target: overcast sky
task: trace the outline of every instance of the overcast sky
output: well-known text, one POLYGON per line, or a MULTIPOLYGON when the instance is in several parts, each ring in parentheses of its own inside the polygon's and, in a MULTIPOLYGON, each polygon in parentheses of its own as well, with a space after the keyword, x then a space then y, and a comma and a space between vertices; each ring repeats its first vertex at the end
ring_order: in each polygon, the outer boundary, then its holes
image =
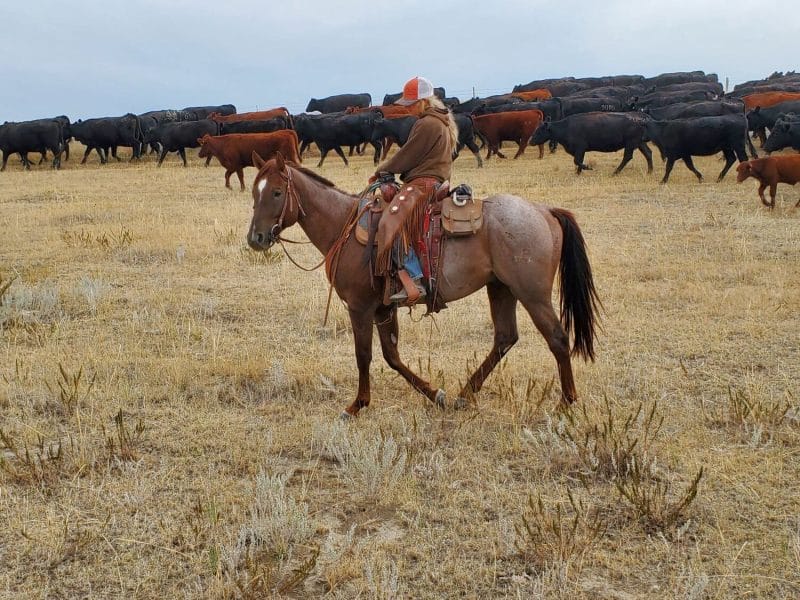
POLYGON ((352 92, 369 92, 378 104, 386 92, 399 91, 407 78, 421 74, 460 98, 507 92, 516 84, 544 77, 631 74, 653 75, 667 71, 702 69, 735 83, 766 76, 774 71, 800 70, 800 19, 797 0, 587 1, 492 0, 480 2, 441 0, 371 0, 270 2, 186 0, 139 0, 65 3, 34 1, 0 3, 0 36, 5 51, 0 66, 0 122, 66 114, 74 119, 197 105, 234 103, 240 112, 285 105, 293 112, 303 112, 309 98, 352 92))

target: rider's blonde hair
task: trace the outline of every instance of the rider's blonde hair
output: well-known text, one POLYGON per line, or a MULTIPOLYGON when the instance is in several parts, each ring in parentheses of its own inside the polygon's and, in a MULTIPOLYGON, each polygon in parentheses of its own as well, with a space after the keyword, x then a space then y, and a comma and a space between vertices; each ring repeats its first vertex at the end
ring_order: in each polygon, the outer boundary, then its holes
POLYGON ((451 147, 454 152, 458 142, 458 128, 452 113, 444 104, 441 99, 435 96, 422 99, 418 101, 420 110, 420 114, 426 109, 430 107, 447 110, 448 114, 448 126, 450 134, 451 147))

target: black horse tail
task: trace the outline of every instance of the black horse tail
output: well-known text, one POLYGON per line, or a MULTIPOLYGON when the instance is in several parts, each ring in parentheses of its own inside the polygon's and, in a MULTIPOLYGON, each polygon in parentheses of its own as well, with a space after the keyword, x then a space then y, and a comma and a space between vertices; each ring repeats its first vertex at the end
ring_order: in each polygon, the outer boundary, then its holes
POLYGON ((573 214, 569 211, 558 208, 551 208, 550 212, 559 221, 563 234, 563 238, 560 262, 560 295, 561 321, 568 335, 574 334, 574 342, 572 354, 594 361, 595 357, 593 344, 598 324, 598 313, 602 306, 594 285, 591 267, 587 256, 584 238, 573 214))

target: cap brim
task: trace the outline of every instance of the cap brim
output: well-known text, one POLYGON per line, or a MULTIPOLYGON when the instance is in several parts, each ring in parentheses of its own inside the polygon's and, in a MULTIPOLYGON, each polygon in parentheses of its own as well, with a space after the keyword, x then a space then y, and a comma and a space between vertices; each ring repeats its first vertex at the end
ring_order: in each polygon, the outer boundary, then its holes
POLYGON ((417 100, 408 100, 401 97, 402 98, 400 98, 394 102, 395 105, 408 106, 413 104, 417 102, 417 100))

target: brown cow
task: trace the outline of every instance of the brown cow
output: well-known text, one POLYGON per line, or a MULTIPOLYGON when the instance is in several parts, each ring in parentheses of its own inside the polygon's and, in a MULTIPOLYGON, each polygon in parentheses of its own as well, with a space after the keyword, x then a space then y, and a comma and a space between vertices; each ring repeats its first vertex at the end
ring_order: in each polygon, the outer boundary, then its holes
POLYGON ((254 151, 265 160, 271 159, 278 151, 288 160, 298 163, 302 162, 298 150, 298 137, 294 130, 280 130, 272 133, 238 134, 230 134, 218 136, 211 136, 207 134, 198 140, 201 147, 199 154, 200 158, 212 156, 216 157, 226 170, 225 177, 225 185, 230 189, 230 177, 235 171, 240 181, 241 191, 245 190, 243 175, 244 167, 253 166, 252 157, 254 151))
MULTIPOLYGON (((529 142, 532 135, 544 118, 542 111, 538 110, 525 110, 494 113, 474 116, 474 129, 485 138, 488 146, 487 159, 496 154, 501 158, 506 158, 499 150, 501 141, 513 141, 519 143, 519 149, 514 157, 515 159, 522 155, 529 142)), ((544 144, 539 144, 539 159, 543 157, 544 144)))
POLYGON ((800 92, 763 92, 759 93, 755 93, 743 96, 741 100, 745 103, 746 110, 752 110, 759 106, 763 108, 769 107, 783 102, 795 100, 800 100, 800 92))
MULTIPOLYGON (((737 180, 740 184, 749 177, 757 179, 760 183, 758 193, 763 204, 774 209, 777 186, 778 182, 794 185, 800 181, 800 155, 783 155, 755 159, 740 163, 737 168, 737 180), (771 203, 767 202, 764 196, 764 190, 769 186, 770 188, 771 203)), ((794 206, 800 206, 800 201, 794 206)))
POLYGON ((542 88, 529 91, 519 92, 512 92, 510 96, 519 98, 526 102, 546 100, 547 99, 552 98, 551 92, 546 89, 542 88))
POLYGON ((208 117, 218 123, 230 123, 246 121, 261 120, 266 120, 277 117, 285 117, 289 118, 291 123, 291 116, 288 110, 284 107, 279 107, 274 109, 259 111, 239 113, 228 115, 222 115, 219 113, 213 113, 208 117))

